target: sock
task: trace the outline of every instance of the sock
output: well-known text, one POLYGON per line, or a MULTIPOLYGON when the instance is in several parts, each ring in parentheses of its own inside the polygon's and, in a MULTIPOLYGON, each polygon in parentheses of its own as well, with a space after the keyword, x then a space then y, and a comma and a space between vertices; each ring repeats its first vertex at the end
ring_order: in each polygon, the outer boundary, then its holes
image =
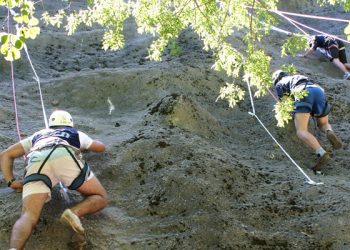
POLYGON ((315 150, 316 155, 319 157, 323 156, 326 152, 321 146, 319 149, 315 150))

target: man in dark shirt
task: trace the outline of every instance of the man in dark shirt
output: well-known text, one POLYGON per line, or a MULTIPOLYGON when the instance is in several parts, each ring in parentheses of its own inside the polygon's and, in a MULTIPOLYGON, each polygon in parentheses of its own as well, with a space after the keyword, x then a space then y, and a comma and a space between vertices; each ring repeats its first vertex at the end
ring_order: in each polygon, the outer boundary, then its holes
POLYGON ((301 57, 306 57, 310 54, 314 52, 317 48, 320 48, 324 50, 326 55, 330 60, 334 64, 344 73, 343 78, 344 80, 349 79, 350 79, 350 65, 347 61, 347 60, 344 43, 340 40, 335 38, 335 37, 324 35, 314 35, 316 36, 312 36, 309 40, 309 44, 310 48, 305 54, 301 55, 301 57))
POLYGON ((330 154, 324 150, 314 135, 308 131, 308 123, 311 116, 315 117, 317 120, 317 124, 321 131, 325 132, 334 149, 340 149, 342 146, 342 142, 336 135, 332 129, 331 125, 329 124, 328 115, 330 111, 330 105, 327 103, 324 91, 319 85, 315 84, 306 77, 302 75, 294 75, 290 76, 285 72, 281 70, 277 70, 272 74, 273 84, 277 94, 280 99, 285 95, 292 96, 292 92, 307 90, 307 96, 295 101, 293 113, 297 136, 307 145, 313 149, 318 157, 317 163, 311 168, 315 171, 319 171, 327 164, 330 159, 330 154))

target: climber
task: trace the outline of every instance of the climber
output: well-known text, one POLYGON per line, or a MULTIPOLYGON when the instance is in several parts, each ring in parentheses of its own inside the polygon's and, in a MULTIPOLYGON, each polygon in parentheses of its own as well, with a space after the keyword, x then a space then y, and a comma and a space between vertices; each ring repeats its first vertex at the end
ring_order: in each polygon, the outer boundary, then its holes
POLYGON ((350 79, 350 65, 347 60, 344 43, 338 39, 334 37, 325 35, 314 35, 316 36, 311 36, 308 43, 310 47, 305 53, 300 55, 300 57, 306 57, 310 54, 314 52, 318 47, 324 50, 326 55, 330 60, 335 65, 344 73, 343 78, 345 80, 350 79))
POLYGON ((71 115, 67 112, 62 110, 56 110, 51 115, 49 119, 49 128, 41 130, 13 145, 0 153, 0 163, 4 178, 9 187, 16 190, 21 190, 23 187, 22 200, 22 212, 20 217, 13 226, 10 242, 10 248, 19 250, 23 249, 35 226, 38 222, 44 204, 51 199, 51 190, 57 183, 61 182, 70 189, 78 191, 84 196, 83 200, 75 205, 71 208, 64 211, 60 218, 61 222, 71 227, 75 233, 79 235, 84 239, 80 244, 86 244, 85 237, 85 231, 81 223, 80 218, 86 215, 94 213, 104 208, 107 204, 107 194, 104 188, 90 169, 86 162, 83 164, 81 160, 81 151, 87 150, 95 152, 101 152, 105 151, 105 145, 101 142, 92 139, 84 133, 75 129, 71 115), (13 163, 15 159, 23 156, 24 154, 27 158, 27 163, 25 176, 23 183, 15 178, 13 174, 13 163))
POLYGON ((324 91, 320 86, 312 82, 306 77, 302 75, 289 75, 288 73, 281 70, 277 70, 272 75, 273 85, 277 94, 280 99, 285 95, 291 95, 293 91, 298 91, 307 90, 307 96, 295 101, 293 113, 297 137, 314 150, 318 158, 317 162, 312 168, 315 172, 320 170, 327 164, 330 159, 330 153, 326 152, 324 148, 320 144, 314 135, 308 131, 308 124, 310 116, 317 118, 317 124, 321 131, 325 132, 327 137, 334 149, 339 149, 343 146, 341 140, 337 137, 328 121, 328 115, 330 111, 330 105, 327 103, 324 91))

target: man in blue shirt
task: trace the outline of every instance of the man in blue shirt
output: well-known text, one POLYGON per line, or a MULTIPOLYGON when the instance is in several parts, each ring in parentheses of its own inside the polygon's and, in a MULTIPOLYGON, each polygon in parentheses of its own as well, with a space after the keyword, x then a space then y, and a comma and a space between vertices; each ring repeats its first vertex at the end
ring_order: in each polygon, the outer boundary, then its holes
POLYGON ((309 80, 306 76, 300 75, 291 75, 281 70, 276 70, 272 76, 273 84, 277 94, 280 99, 285 95, 291 96, 292 92, 306 90, 308 95, 299 100, 295 100, 295 103, 293 113, 297 136, 307 145, 314 150, 318 158, 317 163, 311 168, 315 171, 319 171, 327 164, 330 159, 330 154, 324 150, 314 135, 308 131, 308 123, 311 116, 317 118, 317 124, 321 131, 325 132, 328 139, 331 143, 334 149, 340 149, 342 146, 342 142, 336 135, 332 129, 331 125, 329 124, 328 115, 330 111, 330 105, 327 103, 323 88, 309 80))

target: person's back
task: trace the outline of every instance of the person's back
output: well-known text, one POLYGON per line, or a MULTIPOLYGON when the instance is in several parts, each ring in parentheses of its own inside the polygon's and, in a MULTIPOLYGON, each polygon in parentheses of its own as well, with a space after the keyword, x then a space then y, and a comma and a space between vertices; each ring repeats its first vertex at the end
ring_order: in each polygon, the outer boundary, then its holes
POLYGON ((289 76, 285 76, 277 81, 275 84, 275 89, 279 98, 280 98, 285 94, 287 93, 290 94, 292 90, 299 86, 300 84, 304 83, 309 82, 308 78, 306 76, 300 75, 293 75, 289 76))

